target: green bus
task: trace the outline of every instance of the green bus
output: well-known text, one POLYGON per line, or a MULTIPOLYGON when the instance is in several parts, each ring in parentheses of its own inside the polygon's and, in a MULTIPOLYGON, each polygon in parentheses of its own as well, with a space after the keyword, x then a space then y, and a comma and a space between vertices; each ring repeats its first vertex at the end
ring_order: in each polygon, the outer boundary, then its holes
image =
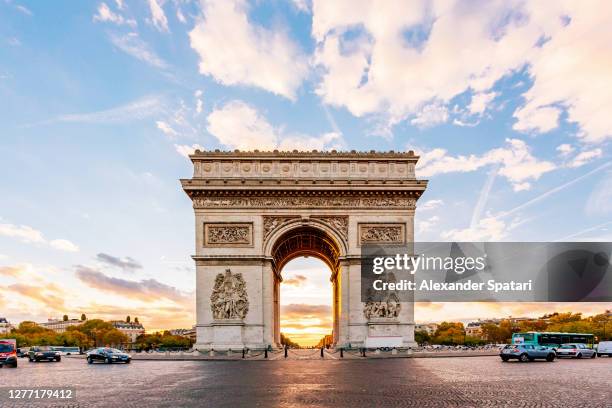
POLYGON ((593 334, 583 333, 572 333, 550 332, 526 332, 522 333, 514 333, 512 336, 512 345, 524 344, 528 344, 536 346, 544 346, 553 348, 557 348, 566 343, 581 343, 586 344, 589 348, 593 348, 595 338, 593 334))

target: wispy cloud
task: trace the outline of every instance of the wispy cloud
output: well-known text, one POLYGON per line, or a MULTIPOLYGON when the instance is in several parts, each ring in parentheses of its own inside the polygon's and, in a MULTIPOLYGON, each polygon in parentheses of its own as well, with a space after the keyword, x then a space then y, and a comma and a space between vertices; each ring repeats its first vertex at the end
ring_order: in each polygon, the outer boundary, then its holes
POLYGON ((187 294, 180 291, 174 287, 164 284, 154 279, 148 279, 137 281, 108 276, 102 272, 88 266, 78 265, 75 272, 78 279, 90 287, 129 298, 137 299, 148 302, 154 301, 163 298, 178 303, 185 303, 190 301, 191 297, 187 294))
POLYGON ((151 22, 155 28, 162 32, 169 32, 168 21, 161 5, 155 0, 148 0, 150 12, 151 12, 151 22))
POLYGON ((421 159, 417 165, 417 175, 425 177, 454 172, 472 172, 490 165, 499 166, 498 174, 506 178, 512 185, 515 191, 529 190, 531 186, 529 180, 537 180, 544 174, 557 168, 552 162, 541 160, 532 155, 531 150, 527 143, 519 139, 506 139, 505 146, 487 151, 481 155, 472 154, 468 156, 452 156, 444 149, 439 148, 421 153, 421 159))
POLYGON ((70 241, 65 239, 59 239, 47 240, 44 236, 42 232, 27 225, 18 225, 7 223, 0 223, 0 235, 8 237, 14 238, 24 243, 31 244, 39 244, 48 245, 53 248, 58 250, 70 252, 75 252, 79 251, 79 247, 70 241))
POLYGON ((125 257, 121 258, 104 253, 98 253, 96 256, 96 260, 105 264, 127 270, 142 269, 142 265, 134 259, 130 257, 125 257))
POLYGON ((164 98, 156 95, 146 96, 119 106, 103 110, 89 112, 62 114, 54 118, 25 126, 28 127, 60 122, 69 123, 113 124, 118 123, 125 123, 148 118, 155 115, 158 115, 164 112, 166 108, 166 103, 164 98))
POLYGON ((136 20, 132 19, 128 19, 117 13, 113 12, 110 8, 106 3, 103 2, 99 4, 96 14, 95 13, 93 17, 93 21, 110 22, 119 25, 127 25, 133 28, 137 26, 136 20))
POLYGON ((111 42, 120 50, 129 55, 154 67, 165 70, 169 68, 169 64, 160 57, 157 54, 145 41, 141 39, 138 33, 132 32, 125 34, 111 34, 110 37, 111 42))

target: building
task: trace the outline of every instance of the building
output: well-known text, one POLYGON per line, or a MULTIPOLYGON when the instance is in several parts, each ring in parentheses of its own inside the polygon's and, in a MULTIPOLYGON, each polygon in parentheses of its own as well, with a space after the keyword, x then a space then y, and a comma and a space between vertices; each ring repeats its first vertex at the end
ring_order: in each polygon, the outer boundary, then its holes
POLYGON ((14 327, 6 318, 2 317, 0 317, 0 334, 5 334, 10 333, 10 332, 14 327))
POLYGON ((196 337, 196 330, 195 326, 189 329, 175 329, 168 331, 173 335, 180 336, 188 338, 194 341, 195 341, 196 337))
POLYGON ((415 331, 422 331, 426 332, 430 336, 434 334, 438 328, 438 324, 436 323, 428 323, 426 324, 419 324, 415 325, 415 331))
POLYGON ((111 321, 112 326, 127 336, 130 342, 133 343, 135 342, 138 336, 145 334, 145 330, 142 324, 138 323, 121 321, 111 321))
POLYGON ((48 319, 48 321, 43 323, 39 323, 39 325, 48 329, 61 333, 65 332, 68 327, 77 326, 85 322, 78 319, 70 319, 66 320, 60 319, 48 319))
POLYGON ((483 338, 482 325, 486 323, 482 321, 478 321, 476 322, 470 322, 466 325, 465 330, 466 336, 468 336, 476 338, 483 338))

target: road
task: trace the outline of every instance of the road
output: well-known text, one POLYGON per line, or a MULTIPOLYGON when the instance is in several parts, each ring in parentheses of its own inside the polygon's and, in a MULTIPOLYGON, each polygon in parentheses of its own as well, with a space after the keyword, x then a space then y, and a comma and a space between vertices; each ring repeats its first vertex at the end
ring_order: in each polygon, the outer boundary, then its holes
MULTIPOLYGON (((59 363, 29 363, 22 358, 18 369, 0 368, 1 391, 6 395, 6 387, 28 388, 35 387, 76 387, 76 400, 36 403, 28 402, 26 406, 141 407, 181 407, 192 406, 217 407, 309 407, 313 406, 334 407, 469 407, 492 406, 535 407, 612 407, 612 358, 524 363, 513 362, 502 363, 499 358, 483 356, 421 359, 401 359, 254 361, 134 361, 129 365, 86 364, 83 359, 65 358, 59 363)), ((19 406, 3 397, 0 401, 0 407, 19 406)))

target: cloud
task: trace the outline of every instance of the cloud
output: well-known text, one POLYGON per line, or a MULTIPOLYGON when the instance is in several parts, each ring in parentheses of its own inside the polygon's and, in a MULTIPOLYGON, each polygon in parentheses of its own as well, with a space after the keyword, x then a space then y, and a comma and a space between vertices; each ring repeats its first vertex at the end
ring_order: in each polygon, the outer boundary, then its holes
POLYGON ((540 160, 532 155, 529 147, 524 141, 517 139, 506 139, 506 146, 490 150, 481 155, 457 156, 448 155, 445 149, 438 148, 423 153, 416 168, 420 177, 428 177, 440 174, 456 172, 472 172, 486 166, 495 165, 500 165, 498 174, 505 177, 513 186, 515 191, 528 190, 531 186, 528 180, 538 180, 542 174, 553 170, 556 166, 551 162, 540 160))
POLYGON ((160 121, 156 121, 156 125, 159 130, 161 130, 164 134, 170 138, 174 138, 174 137, 178 136, 178 134, 167 122, 159 120, 160 121))
POLYGON ((194 96, 196 100, 196 114, 200 114, 202 112, 203 108, 203 102, 202 98, 203 92, 202 90, 197 90, 194 92, 194 96))
POLYGON ((2 275, 16 278, 22 275, 24 270, 24 266, 0 266, 0 275, 2 275))
POLYGON ((128 25, 134 28, 137 26, 137 22, 133 19, 127 19, 119 14, 113 12, 107 4, 103 2, 99 4, 96 14, 93 17, 93 21, 110 22, 119 25, 128 25))
POLYGON ((214 110, 207 116, 207 130, 224 145, 232 148, 269 150, 277 148, 283 150, 291 150, 295 149, 302 150, 314 149, 323 150, 342 145, 343 141, 340 134, 333 132, 326 133, 316 137, 298 134, 287 134, 280 128, 275 128, 253 107, 240 100, 234 100, 227 103, 222 107, 214 110))
POLYGON ((96 255, 96 259, 101 262, 121 269, 127 270, 142 269, 142 265, 134 259, 130 257, 119 258, 108 254, 103 253, 99 253, 96 255))
POLYGON ((490 105, 493 100, 497 96, 497 92, 481 92, 472 95, 470 104, 468 107, 469 112, 473 115, 482 115, 485 111, 490 105))
POLYGON ((594 150, 583 151, 579 153, 568 163, 568 167, 575 168, 583 166, 591 161, 600 157, 603 155, 603 151, 599 148, 592 149, 594 150))
POLYGON ((443 205, 444 205, 444 201, 441 199, 432 199, 434 200, 429 200, 419 205, 418 208, 421 211, 429 211, 437 208, 443 205))
POLYGON ((64 307, 65 301, 70 295, 54 283, 48 282, 40 286, 22 283, 18 283, 7 286, 12 293, 20 296, 29 298, 38 302, 53 310, 64 307))
POLYGON ((167 19, 163 10, 159 3, 155 0, 148 0, 149 7, 151 14, 151 21, 155 28, 162 32, 169 32, 168 23, 167 19))
POLYGON ((612 110, 612 72, 609 68, 612 51, 612 42, 608 41, 612 34, 612 27, 609 23, 611 8, 610 3, 605 1, 595 1, 584 4, 573 2, 557 2, 551 7, 533 3, 529 4, 532 19, 536 12, 553 27, 547 28, 540 34, 549 38, 539 49, 530 54, 528 70, 534 84, 523 95, 526 102, 515 114, 518 120, 514 128, 545 132, 557 126, 555 118, 561 110, 567 113, 567 121, 576 123, 579 129, 578 135, 586 143, 599 143, 612 138, 612 123, 609 119, 609 114, 612 110), (540 118, 534 121, 534 117, 540 118))
POLYGON ((49 244, 52 248, 64 251, 71 252, 77 252, 79 251, 79 247, 70 241, 69 241, 65 239, 57 239, 49 241, 49 244))
POLYGON ((302 284, 308 279, 303 275, 295 274, 297 275, 295 275, 288 279, 283 280, 283 284, 297 287, 302 286, 302 284))
POLYGON ((77 252, 79 249, 77 245, 65 239, 55 239, 47 242, 42 232, 26 225, 16 225, 8 223, 0 223, 0 235, 6 236, 11 238, 15 238, 24 243, 31 244, 41 244, 48 245, 55 249, 70 252, 77 252))
POLYGON ((558 126, 561 110, 555 107, 546 106, 535 109, 528 106, 518 109, 514 112, 514 116, 517 120, 512 129, 522 132, 528 132, 533 131, 541 133, 545 133, 554 129, 558 126))
POLYGON ((612 214, 612 172, 607 172, 603 179, 599 182, 591 192, 586 202, 585 210, 587 214, 591 216, 606 215, 612 214))
POLYGON ((22 13, 29 16, 31 16, 34 14, 28 8, 22 5, 15 5, 15 8, 22 13))
POLYGON ((191 298, 186 294, 171 286, 161 283, 154 279, 147 279, 138 281, 128 280, 108 276, 101 272, 92 268, 82 265, 78 265, 75 272, 78 279, 90 287, 129 298, 138 299, 147 302, 157 301, 161 298, 167 299, 177 303, 182 303, 189 302, 191 298))
POLYGON ((455 241, 475 242, 484 241, 500 241, 507 235, 507 231, 505 222, 495 217, 487 217, 480 220, 477 226, 461 229, 452 229, 441 233, 441 237, 448 240, 455 241))
POLYGON ((411 124, 421 128, 425 128, 433 126, 444 123, 448 120, 448 109, 444 106, 437 104, 431 104, 425 106, 417 113, 415 118, 411 120, 411 124))
POLYGON ((558 151, 560 156, 564 157, 567 156, 575 150, 573 146, 569 144, 562 144, 558 146, 557 146, 556 150, 558 151))
POLYGON ((187 158, 197 150, 205 150, 204 147, 198 144, 194 144, 190 146, 188 145, 181 145, 175 144, 174 146, 177 152, 181 155, 187 158))
POLYGON ((439 222, 440 218, 437 216, 433 216, 429 218, 418 223, 418 231, 419 233, 423 233, 431 231, 434 226, 439 222))
POLYGON ((120 50, 129 55, 154 67, 159 68, 164 70, 169 68, 169 64, 156 54, 154 50, 144 41, 139 37, 138 33, 133 32, 122 35, 112 34, 110 36, 111 42, 120 50))
POLYGON ((6 223, 2 223, 0 226, 0 235, 16 238, 25 243, 44 243, 45 241, 42 232, 33 228, 29 226, 23 225, 15 225, 6 223))
POLYGON ((201 74, 211 76, 218 82, 224 85, 244 85, 257 87, 292 100, 296 100, 296 93, 308 72, 307 58, 297 44, 293 42, 285 32, 278 29, 269 29, 255 24, 249 20, 247 2, 242 0, 201 0, 202 14, 194 28, 189 34, 191 46, 200 57, 199 70, 201 74))
POLYGON ((494 102, 493 88, 500 79, 525 71, 533 84, 523 95, 525 101, 515 111, 515 129, 527 132, 546 132, 558 127, 561 113, 566 112, 568 121, 577 123, 584 141, 597 142, 612 137, 612 124, 608 117, 612 107, 612 72, 609 68, 609 56, 612 52, 612 26, 608 24, 611 6, 603 0, 585 4, 573 2, 556 2, 552 5, 536 2, 509 1, 503 2, 412 2, 409 7, 402 1, 389 1, 382 4, 365 0, 313 0, 312 35, 317 44, 313 60, 321 75, 316 90, 326 104, 346 108, 355 116, 374 115, 382 117, 391 125, 419 115, 423 108, 434 103, 446 106, 462 94, 472 95, 472 101, 467 108, 470 113, 480 115, 494 102))
POLYGON ((44 123, 55 122, 82 123, 87 123, 102 124, 127 122, 144 119, 160 113, 165 109, 165 102, 161 97, 155 96, 146 96, 125 104, 109 109, 98 111, 83 113, 64 114, 44 123))
POLYGON ((298 304, 289 304, 281 307, 281 313, 288 315, 312 316, 316 316, 327 315, 331 314, 331 306, 327 305, 298 304))
POLYGON ((310 7, 311 9, 310 1, 308 0, 291 0, 291 2, 296 9, 301 12, 306 13, 310 13, 310 7))

